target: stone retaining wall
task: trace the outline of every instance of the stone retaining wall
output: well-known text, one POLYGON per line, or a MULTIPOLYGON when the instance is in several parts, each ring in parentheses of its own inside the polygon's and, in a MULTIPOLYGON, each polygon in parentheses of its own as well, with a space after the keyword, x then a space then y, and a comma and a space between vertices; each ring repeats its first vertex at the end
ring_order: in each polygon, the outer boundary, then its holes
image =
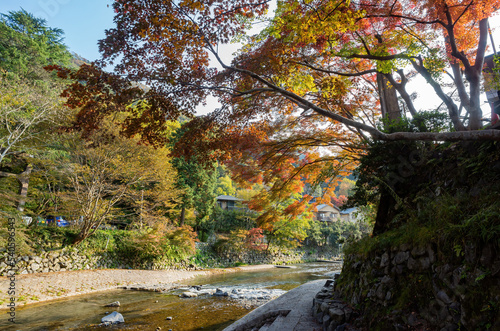
POLYGON ((120 268, 126 268, 127 266, 118 264, 110 257, 106 254, 100 255, 88 256, 80 253, 77 249, 71 250, 60 250, 47 252, 45 251, 33 256, 17 256, 14 269, 7 265, 7 255, 0 255, 0 275, 4 276, 10 269, 19 274, 25 274, 51 272, 74 270, 82 270, 119 267, 120 268))
POLYGON ((345 257, 343 269, 335 285, 325 287, 323 293, 316 297, 314 310, 319 322, 323 323, 325 330, 335 330, 340 323, 353 322, 354 317, 360 316, 353 324, 364 327, 403 330, 429 329, 447 331, 462 329, 467 330, 485 329, 500 330, 500 256, 495 253, 495 246, 491 244, 481 247, 475 243, 469 243, 464 251, 453 254, 445 254, 434 244, 413 247, 405 245, 379 252, 368 257, 353 255, 345 257), (350 312, 341 314, 339 307, 350 312), (336 322, 330 326, 331 320, 336 322))
POLYGON ((322 326, 324 330, 331 331, 344 330, 347 323, 359 316, 358 312, 341 300, 335 299, 334 288, 334 280, 327 280, 324 286, 320 292, 316 294, 315 298, 313 300, 313 314, 316 319, 322 326))
POLYGON ((226 252, 219 255, 221 262, 228 264, 239 262, 247 264, 288 264, 306 262, 315 261, 319 259, 326 260, 336 260, 340 259, 338 255, 325 253, 318 253, 298 249, 294 250, 280 250, 265 252, 267 251, 257 251, 233 252, 226 252))
MULTIPOLYGON (((0 276, 5 276, 9 270, 13 270, 18 274, 25 274, 51 272, 73 270, 106 269, 110 268, 127 269, 170 270, 199 270, 203 268, 188 261, 184 261, 174 264, 168 261, 161 261, 146 263, 140 266, 138 266, 128 261, 125 261, 107 253, 87 256, 76 249, 63 249, 58 251, 42 252, 34 256, 18 256, 16 259, 16 264, 13 269, 7 265, 7 253, 0 253, 0 276)), ((299 249, 294 250, 271 250, 267 252, 258 251, 236 252, 226 252, 213 257, 209 267, 224 267, 234 265, 235 263, 252 264, 286 264, 312 261, 318 259, 338 259, 338 257, 330 254, 312 253, 299 249)), ((211 249, 208 245, 199 243, 196 249, 206 251, 211 249)))

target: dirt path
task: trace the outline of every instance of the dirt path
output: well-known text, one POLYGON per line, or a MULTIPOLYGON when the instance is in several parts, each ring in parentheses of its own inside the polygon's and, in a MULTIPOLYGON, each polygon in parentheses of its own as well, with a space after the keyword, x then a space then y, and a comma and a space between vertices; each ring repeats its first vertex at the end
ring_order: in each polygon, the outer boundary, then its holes
MULTIPOLYGON (((77 295, 107 290, 129 285, 156 285, 160 284, 164 285, 173 284, 201 275, 217 274, 218 273, 256 270, 275 267, 272 265, 256 265, 234 268, 214 269, 199 271, 165 270, 131 270, 119 269, 89 270, 43 273, 20 275, 15 275, 15 292, 16 304, 20 305, 51 300, 77 295)), ((0 277, 0 309, 6 309, 10 299, 9 290, 12 281, 7 277, 0 277)))

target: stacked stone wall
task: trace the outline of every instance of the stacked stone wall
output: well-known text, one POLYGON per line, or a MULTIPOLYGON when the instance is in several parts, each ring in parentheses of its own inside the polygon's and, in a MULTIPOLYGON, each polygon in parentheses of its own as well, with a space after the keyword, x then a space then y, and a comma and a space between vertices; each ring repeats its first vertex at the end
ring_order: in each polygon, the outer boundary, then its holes
POLYGON ((261 251, 230 252, 225 252, 219 255, 220 260, 222 263, 229 264, 237 262, 248 264, 287 264, 307 262, 319 260, 339 260, 341 256, 335 254, 312 252, 306 250, 296 249, 294 250, 283 250, 261 251))
MULTIPOLYGON (((147 262, 137 266, 137 262, 127 260, 110 253, 87 255, 77 249, 63 249, 51 251, 44 251, 35 255, 17 256, 14 268, 7 264, 9 259, 7 253, 0 253, 0 276, 5 276, 11 270, 18 274, 26 274, 52 272, 76 270, 107 269, 115 268, 120 269, 172 270, 198 270, 203 269, 190 261, 182 261, 174 263, 165 259, 153 262, 147 262)), ((213 257, 212 267, 225 267, 237 264, 287 264, 314 261, 318 259, 341 259, 337 255, 325 253, 315 253, 300 248, 293 250, 247 251, 243 252, 226 251, 213 257)), ((206 252, 211 250, 210 245, 198 243, 197 249, 206 252)))
POLYGON ((314 312, 318 321, 322 323, 324 330, 342 330, 344 323, 353 323, 363 327, 399 330, 418 330, 422 329, 437 330, 500 330, 500 257, 497 253, 494 245, 479 247, 474 243, 470 243, 463 252, 459 252, 450 258, 450 254, 443 254, 438 245, 415 246, 403 245, 373 254, 368 257, 350 255, 345 258, 343 269, 335 284, 327 284, 314 300, 314 312))

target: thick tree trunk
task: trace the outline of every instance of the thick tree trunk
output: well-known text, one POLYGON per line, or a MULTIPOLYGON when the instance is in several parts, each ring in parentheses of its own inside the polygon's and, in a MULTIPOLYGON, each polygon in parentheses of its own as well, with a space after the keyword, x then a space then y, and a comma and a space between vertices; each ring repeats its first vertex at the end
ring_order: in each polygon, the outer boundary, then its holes
POLYGON ((480 92, 481 94, 480 85, 480 74, 475 73, 477 74, 470 78, 470 101, 469 124, 469 130, 479 130, 482 126, 482 120, 481 122, 482 115, 482 111, 480 107, 480 92))
POLYGON ((382 117, 389 120, 390 123, 401 118, 401 114, 398 102, 395 88, 389 81, 383 73, 377 73, 377 81, 380 98, 381 109, 382 113, 382 117))

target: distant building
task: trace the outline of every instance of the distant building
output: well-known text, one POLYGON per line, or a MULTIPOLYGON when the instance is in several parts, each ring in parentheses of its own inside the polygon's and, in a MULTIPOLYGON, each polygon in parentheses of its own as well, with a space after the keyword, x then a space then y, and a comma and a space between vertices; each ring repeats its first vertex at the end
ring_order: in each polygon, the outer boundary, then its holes
POLYGON ((333 222, 339 220, 341 215, 340 211, 337 207, 325 204, 321 204, 317 206, 316 205, 316 210, 314 213, 315 219, 322 222, 333 222))
POLYGON ((237 209, 239 208, 235 205, 238 201, 242 201, 244 200, 231 196, 225 195, 221 195, 217 197, 216 198, 216 202, 219 207, 224 210, 232 210, 237 209))
POLYGON ((333 222, 341 220, 348 222, 356 222, 358 219, 358 208, 350 208, 341 210, 335 206, 326 204, 321 204, 316 207, 314 214, 314 218, 318 221, 325 222, 333 222))
POLYGON ((340 211, 341 219, 344 221, 352 222, 356 222, 358 219, 359 218, 358 213, 358 209, 356 208, 349 208, 340 211))

